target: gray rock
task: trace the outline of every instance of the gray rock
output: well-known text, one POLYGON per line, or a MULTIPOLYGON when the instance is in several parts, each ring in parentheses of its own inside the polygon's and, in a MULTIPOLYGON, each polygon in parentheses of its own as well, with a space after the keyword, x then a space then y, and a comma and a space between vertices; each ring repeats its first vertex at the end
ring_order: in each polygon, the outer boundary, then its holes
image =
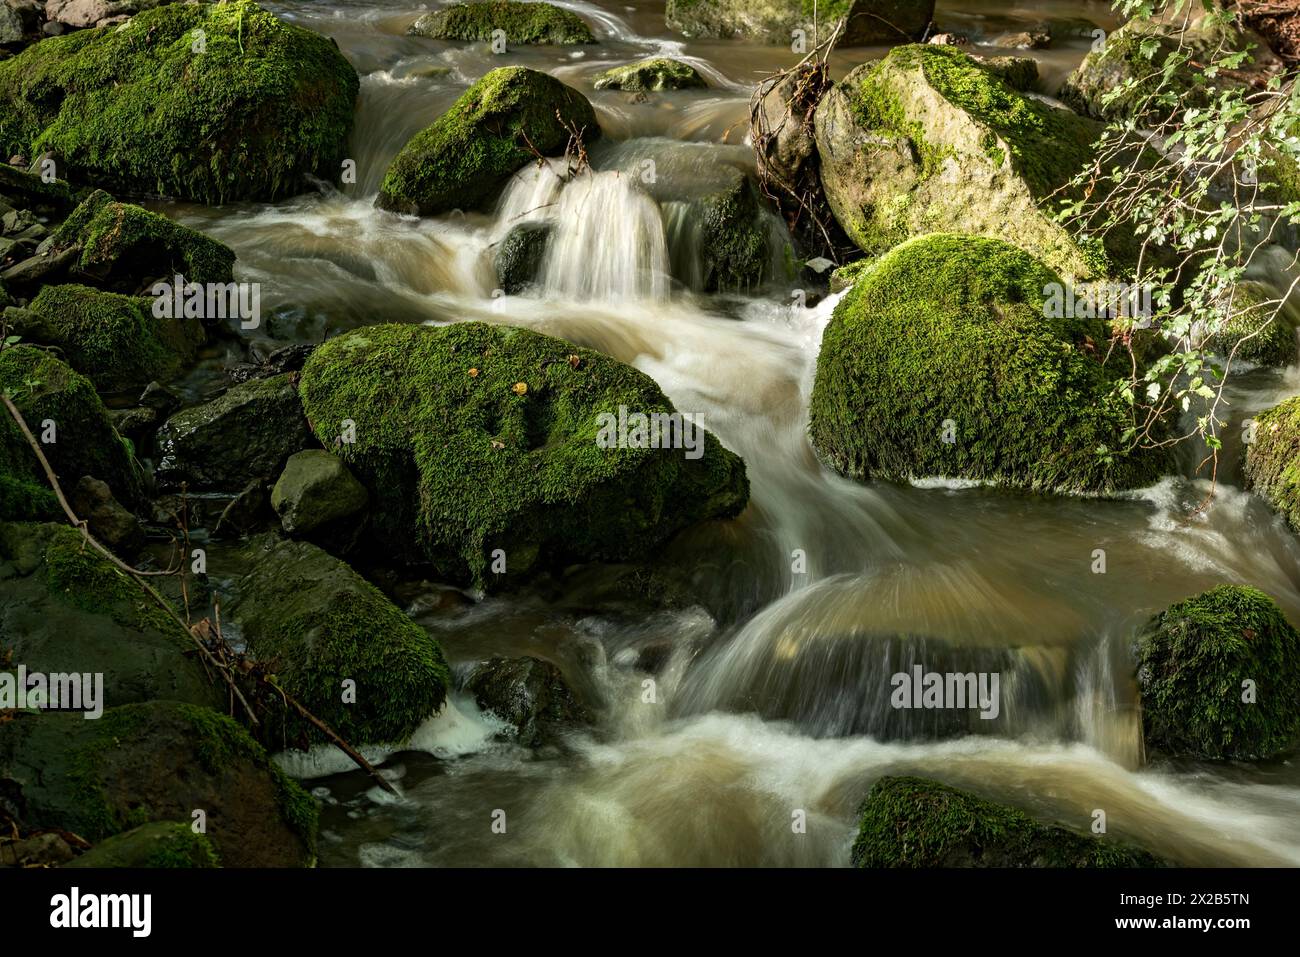
POLYGON ((550 224, 525 222, 515 226, 495 247, 493 261, 501 288, 507 295, 517 295, 524 291, 537 280, 552 230, 550 224))
POLYGON ((356 514, 367 505, 368 492, 340 459, 325 450, 311 449, 291 455, 272 492, 271 505, 280 517, 286 534, 305 535, 317 529, 356 514))
POLYGON ((119 503, 106 483, 90 476, 83 476, 72 490, 69 499, 75 513, 88 523, 90 530, 98 540, 120 555, 134 555, 144 545, 144 538, 136 517, 119 503))

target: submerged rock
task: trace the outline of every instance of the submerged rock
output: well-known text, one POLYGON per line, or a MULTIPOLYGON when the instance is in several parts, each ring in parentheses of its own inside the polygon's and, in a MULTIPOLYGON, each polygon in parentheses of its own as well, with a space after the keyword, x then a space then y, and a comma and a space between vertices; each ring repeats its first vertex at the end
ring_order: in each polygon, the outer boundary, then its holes
POLYGON ((538 222, 525 222, 513 227, 496 246, 493 257, 493 264, 502 290, 508 295, 518 295, 532 286, 539 276, 548 244, 554 230, 553 224, 538 222))
POLYGON ((295 192, 313 175, 332 180, 338 175, 359 84, 356 72, 329 38, 284 22, 247 0, 213 4, 175 3, 140 12, 124 24, 47 39, 0 64, 0 148, 10 154, 57 153, 59 175, 133 193, 160 193, 211 204, 240 199, 270 199, 295 192))
MULTIPOLYGON (((254 658, 272 670, 286 691, 355 746, 404 743, 420 724, 443 706, 450 677, 439 643, 347 565, 310 543, 266 537, 254 540, 248 552, 250 567, 236 588, 237 595, 229 610, 254 658)), ((285 710, 281 723, 267 731, 268 743, 322 743, 328 739, 293 711, 285 710)))
MULTIPOLYGON (((810 40, 814 37, 814 6, 811 0, 667 0, 666 17, 668 27, 692 37, 744 37, 777 44, 789 44, 794 30, 805 29, 810 40)), ((843 46, 904 42, 920 38, 928 26, 935 7, 934 0, 823 0, 816 12, 822 38, 828 35, 831 25, 840 19, 847 18, 845 32, 838 45, 843 46)))
POLYGON ((877 780, 859 812, 859 828, 852 850, 852 864, 860 868, 1013 867, 1125 868, 1165 866, 1165 862, 1143 850, 1075 832, 1062 827, 1039 823, 1015 808, 985 800, 969 792, 923 778, 886 776, 877 780))
POLYGON ((1253 441, 1247 444, 1244 468, 1246 484, 1264 497, 1278 511, 1282 514, 1293 529, 1300 532, 1300 397, 1294 397, 1255 416, 1253 441))
POLYGON ((234 720, 211 709, 173 702, 157 701, 109 708, 99 720, 84 720, 80 714, 51 712, 25 713, 0 726, 0 799, 6 811, 27 829, 58 828, 97 842, 150 822, 192 821, 195 809, 204 811, 207 836, 223 864, 232 867, 310 866, 314 862, 318 810, 315 801, 273 764, 264 749, 234 720))
POLYGON ((433 215, 455 209, 478 208, 494 198, 511 174, 543 155, 562 154, 575 131, 589 143, 601 134, 593 109, 582 94, 544 73, 520 67, 494 69, 467 90, 437 121, 411 138, 386 171, 377 202, 382 208, 420 215, 433 215))
POLYGON ((1213 759, 1254 760, 1274 758, 1294 748, 1300 738, 1300 635, 1270 596, 1253 588, 1225 584, 1174 605, 1150 620, 1137 638, 1137 674, 1142 700, 1144 738, 1149 748, 1171 755, 1213 759))
POLYGON ((527 330, 472 322, 440 327, 408 325, 373 325, 329 340, 315 350, 301 375, 302 402, 317 437, 344 459, 383 507, 372 516, 378 538, 390 554, 433 563, 447 575, 486 586, 564 562, 618 560, 645 553, 695 521, 738 514, 749 499, 743 462, 702 429, 677 435, 696 446, 689 458, 686 448, 600 447, 597 437, 623 406, 629 413, 672 414, 674 409, 650 377, 603 354, 527 330))
POLYGON ((214 868, 220 866, 220 860, 207 835, 195 832, 189 822, 180 821, 170 822, 161 821, 143 825, 105 839, 67 865, 74 868, 214 868))
POLYGON ((816 452, 837 471, 852 477, 908 481, 937 475, 1060 493, 1106 493, 1148 485, 1161 475, 1168 462, 1165 454, 1151 450, 1121 451, 1132 412, 1112 390, 1117 373, 1101 364, 1108 332, 1102 320, 1048 317, 1044 306, 1046 287, 1062 280, 1024 251, 995 239, 933 233, 898 246, 867 270, 840 302, 823 336, 812 394, 810 432, 816 452))
MULTIPOLYGON (((954 47, 912 45, 893 49, 885 59, 858 67, 823 97, 814 116, 822 182, 839 224, 864 252, 876 256, 907 238, 932 231, 937 223, 947 231, 993 236, 1022 247, 1068 278, 1089 278, 1106 271, 1101 250, 1085 249, 1040 205, 1093 159, 1092 144, 1103 128, 1098 123, 1023 95, 995 71, 954 47)), ((1122 261, 1130 255, 1127 244, 1112 240, 1111 256, 1122 261)))
POLYGON ((612 89, 634 92, 672 90, 708 87, 705 80, 694 67, 681 61, 666 57, 653 57, 630 64, 612 68, 601 74, 595 81, 594 85, 597 90, 612 89))
POLYGON ((552 663, 533 657, 511 658, 495 657, 476 667, 466 680, 466 689, 473 694, 479 707, 496 715, 516 727, 519 743, 533 747, 546 743, 559 731, 589 723, 592 716, 575 696, 565 681, 562 672, 552 663))
POLYGON ((512 2, 508 0, 484 0, 480 2, 460 3, 420 16, 406 32, 411 35, 447 40, 492 41, 496 30, 504 31, 507 43, 548 45, 587 44, 596 42, 588 25, 579 17, 570 11, 545 2, 512 2))
POLYGON ((308 449, 291 455, 272 491, 270 504, 279 516, 286 534, 306 535, 353 516, 365 508, 368 500, 367 491, 339 458, 324 450, 308 449))
POLYGON ((159 482, 174 484, 187 481, 192 488, 233 490, 242 487, 252 478, 277 476, 290 455, 314 444, 300 405, 293 374, 288 373, 264 379, 254 379, 232 387, 215 400, 183 410, 169 418, 157 435, 161 455, 157 472, 159 482))

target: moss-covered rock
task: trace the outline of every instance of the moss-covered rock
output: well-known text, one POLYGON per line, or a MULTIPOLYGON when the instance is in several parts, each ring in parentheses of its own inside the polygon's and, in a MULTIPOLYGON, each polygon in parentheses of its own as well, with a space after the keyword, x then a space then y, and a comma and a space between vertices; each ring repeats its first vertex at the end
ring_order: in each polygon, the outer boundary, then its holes
POLYGON ((508 295, 518 295, 533 285, 539 276, 553 228, 551 224, 543 222, 526 222, 515 225, 495 247, 493 253, 493 263, 501 289, 508 295))
POLYGON ((279 475, 288 457, 314 443, 299 403, 294 373, 286 373, 268 378, 253 379, 230 388, 217 399, 182 410, 169 418, 159 431, 157 441, 161 455, 157 471, 158 481, 168 484, 188 482, 193 489, 242 489, 252 478, 270 479, 279 475))
POLYGON ((1265 497, 1275 509, 1284 515, 1292 528, 1300 533, 1300 397, 1295 397, 1256 415, 1253 441, 1247 445, 1244 470, 1247 485, 1265 497))
POLYGON ((867 273, 870 267, 877 260, 869 257, 846 264, 835 269, 831 274, 829 288, 832 293, 837 293, 851 288, 857 280, 867 273))
POLYGON ((74 868, 140 868, 149 869, 214 868, 220 866, 219 858, 206 834, 195 832, 191 824, 183 822, 160 822, 143 825, 105 839, 67 865, 74 868))
POLYGON ((707 85, 703 77, 689 64, 668 57, 653 57, 627 65, 611 68, 596 78, 594 85, 597 90, 612 89, 634 92, 703 88, 707 85))
MULTIPOLYGON (((869 255, 878 255, 909 237, 940 230, 996 237, 1024 248, 1070 279, 1091 278, 1107 271, 1102 250, 1082 247, 1041 205, 1090 161, 1101 124, 1021 94, 1000 76, 957 48, 932 45, 911 45, 894 49, 883 60, 860 66, 825 94, 815 113, 815 127, 824 191, 837 220, 852 240, 869 255)), ((1121 263, 1131 257, 1131 242, 1115 238, 1105 252, 1121 263)))
POLYGON ((768 223, 764 220, 762 203, 756 187, 750 177, 738 171, 729 186, 701 199, 702 229, 700 252, 704 269, 704 290, 711 292, 750 292, 771 276, 768 223))
POLYGON ((504 31, 508 43, 548 45, 587 44, 596 42, 588 25, 572 12, 545 2, 514 2, 510 0, 483 0, 479 2, 458 3, 446 8, 422 15, 408 29, 407 34, 446 40, 491 41, 496 30, 504 31))
POLYGON ((208 708, 172 702, 158 701, 110 708, 99 720, 85 720, 78 714, 51 712, 23 714, 0 726, 0 794, 23 827, 66 829, 94 843, 144 824, 160 821, 194 821, 194 811, 203 811, 207 836, 224 865, 232 867, 308 866, 314 863, 318 809, 315 801, 273 764, 265 750, 233 719, 208 708))
POLYGON ((156 279, 171 283, 178 274, 188 282, 207 283, 227 283, 233 280, 234 253, 222 243, 138 206, 116 202, 104 191, 96 190, 81 203, 55 233, 52 246, 55 251, 77 246, 80 251, 75 267, 76 271, 99 286, 129 294, 145 294, 156 279))
POLYGON ((56 179, 48 182, 41 177, 0 161, 0 197, 15 207, 31 210, 46 215, 65 215, 77 204, 73 193, 67 181, 56 179))
POLYGON ((1164 862, 1142 850, 1035 821, 1021 811, 925 778, 885 776, 876 782, 860 810, 859 830, 852 849, 852 865, 861 868, 1013 867, 1123 868, 1163 866, 1164 862))
POLYGON ((57 346, 72 367, 90 378, 100 392, 111 392, 141 388, 153 380, 167 378, 191 360, 206 338, 202 325, 197 319, 157 319, 152 316, 150 299, 105 292, 84 285, 45 286, 26 310, 34 321, 17 325, 16 329, 28 341, 57 346))
POLYGON ((365 508, 369 497, 366 490, 337 457, 324 450, 308 449, 290 456, 272 491, 270 504, 279 516, 286 534, 306 535, 352 517, 365 508))
MULTIPOLYGON (((268 538, 256 539, 249 548, 251 567, 237 587, 237 598, 228 610, 238 624, 252 656, 272 669, 285 690, 354 745, 403 743, 420 724, 443 706, 450 676, 438 643, 347 565, 307 542, 268 538), (346 695, 348 680, 354 695, 346 695)), ((297 744, 325 742, 323 735, 292 711, 284 712, 281 725, 267 728, 268 743, 297 744)))
POLYGON ((1300 635, 1271 597, 1253 588, 1224 585, 1174 605, 1151 619, 1138 637, 1138 680, 1141 691, 1144 735, 1148 748, 1172 755, 1235 760, 1267 759, 1285 753, 1300 742, 1300 635))
POLYGON ((302 373, 301 395, 308 418, 322 443, 335 449, 384 507, 371 516, 388 552, 434 563, 449 575, 486 585, 564 562, 623 559, 646 553, 687 525, 706 518, 738 515, 749 497, 743 462, 705 431, 697 458, 688 458, 682 448, 603 448, 596 442, 603 426, 624 407, 631 413, 673 413, 673 407, 650 377, 603 354, 527 330, 471 322, 442 327, 387 325, 363 328, 326 342, 313 353, 302 373), (489 569, 495 550, 502 549, 507 575, 494 575, 489 569), (350 430, 354 441, 335 444, 350 430))
POLYGON ((922 36, 934 12, 934 0, 822 0, 818 5, 811 0, 668 0, 666 10, 667 26, 691 37, 748 38, 776 44, 790 44, 793 29, 804 29, 812 39, 815 14, 824 36, 835 21, 848 18, 840 46, 905 42, 922 36))
POLYGON ((221 708, 225 700, 194 658, 194 646, 170 617, 126 574, 86 544, 81 534, 68 525, 0 523, 0 662, 7 653, 33 673, 102 673, 104 700, 112 706, 161 699, 221 708))
POLYGON ((34 156, 50 150, 61 159, 60 175, 126 192, 159 193, 209 203, 292 194, 310 174, 332 180, 338 173, 359 85, 356 73, 329 38, 284 22, 247 0, 215 4, 170 4, 139 13, 124 24, 48 38, 0 65, 0 151, 34 156))
POLYGON ((429 216, 456 208, 476 208, 492 200, 513 173, 538 158, 534 150, 546 155, 560 154, 569 142, 572 130, 580 132, 588 144, 601 134, 593 109, 584 95, 544 73, 520 67, 494 69, 466 91, 443 116, 417 134, 402 148, 385 175, 377 204, 386 209, 429 216))
POLYGON ((1044 307, 1046 287, 1062 280, 1032 256, 1002 241, 980 237, 935 234, 908 241, 881 258, 841 300, 823 336, 811 401, 811 439, 821 458, 837 470, 852 477, 903 481, 939 476, 1054 492, 1104 493, 1151 484, 1168 464, 1164 454, 1151 451, 1118 452, 1133 413, 1111 389, 1115 376, 1100 362, 1108 332, 1102 320, 1049 318, 1044 307))
MULTIPOLYGON (((116 433, 92 382, 49 353, 30 345, 20 345, 0 350, 0 391, 9 393, 65 488, 72 488, 82 476, 89 475, 108 483, 119 500, 130 505, 140 500, 142 489, 140 470, 129 444, 116 433)), ((33 482, 42 488, 46 483, 38 462, 17 426, 6 413, 0 420, 0 473, 7 467, 12 480, 33 482)), ((0 514, 0 518, 47 517, 29 509, 23 514, 0 514)), ((17 485, 9 485, 10 494, 25 498, 17 485)), ((26 498, 27 506, 36 505, 42 497, 26 498)))
POLYGON ((1233 289, 1222 328, 1210 339, 1210 347, 1223 356, 1233 355, 1234 359, 1271 367, 1286 367, 1295 362, 1300 354, 1297 344, 1297 331, 1288 308, 1277 309, 1276 295, 1254 283, 1242 282, 1233 289))
POLYGON ((551 663, 534 657, 511 658, 495 657, 475 667, 466 680, 466 689, 473 694, 479 707, 510 723, 515 728, 518 742, 527 746, 539 746, 551 740, 557 733, 589 723, 592 716, 570 689, 560 669, 551 663))

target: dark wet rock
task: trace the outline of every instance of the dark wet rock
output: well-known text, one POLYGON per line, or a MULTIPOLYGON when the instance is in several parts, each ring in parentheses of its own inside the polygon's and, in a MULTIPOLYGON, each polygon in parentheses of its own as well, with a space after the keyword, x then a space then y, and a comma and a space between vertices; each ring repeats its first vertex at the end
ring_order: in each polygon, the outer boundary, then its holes
POLYGON ((0 273, 0 280, 14 288, 33 287, 41 283, 53 282, 64 276, 76 261, 78 257, 78 249, 70 248, 59 252, 40 252, 16 263, 0 273))
POLYGON ((140 826, 105 839, 66 866, 76 868, 130 868, 134 869, 181 868, 212 868, 220 866, 218 855, 206 834, 195 832, 191 823, 158 821, 140 826))
MULTIPOLYGON (((32 836, 24 840, 10 841, 0 840, 0 867, 53 867, 62 865, 74 859, 75 853, 70 845, 60 834, 48 832, 32 836)), ((4 6, 0 6, 1 14, 4 6)))
POLYGON ((276 477, 291 454, 315 444, 302 412, 293 373, 253 380, 232 387, 217 399, 184 410, 170 417, 158 434, 158 445, 162 456, 157 471, 159 482, 176 485, 185 480, 193 489, 241 489, 251 477, 276 477))
POLYGON ((68 499, 78 517, 86 521, 95 537, 118 555, 133 556, 144 544, 143 536, 137 518, 116 500, 107 484, 90 476, 83 476, 73 488, 68 499))
POLYGON ((1019 810, 931 780, 913 777, 883 777, 876 782, 859 812, 859 830, 852 849, 852 864, 860 868, 1011 867, 1127 868, 1168 866, 1166 862, 1143 850, 1037 821, 1019 810))
POLYGON ((763 205, 756 187, 749 175, 737 171, 730 187, 703 198, 703 226, 701 251, 704 262, 704 288, 711 292, 750 292, 770 277, 771 252, 769 244, 770 226, 763 216, 763 205))
POLYGON ((166 701, 111 707, 99 720, 89 721, 76 714, 49 712, 22 714, 0 726, 0 804, 26 828, 60 828, 94 843, 151 822, 194 821, 194 811, 203 811, 207 837, 224 865, 235 867, 288 867, 314 864, 318 809, 315 801, 273 764, 265 750, 234 720, 211 709, 166 701))
POLYGON ((259 347, 255 344, 252 349, 254 361, 230 366, 226 371, 227 378, 234 383, 240 383, 259 378, 267 378, 289 372, 300 371, 316 345, 312 344, 294 344, 278 347, 263 355, 258 352, 259 347))
POLYGON ((547 743, 559 732, 591 723, 591 715, 569 688, 561 671, 553 663, 534 657, 511 658, 495 657, 473 669, 465 683, 466 689, 473 694, 480 708, 490 712, 516 727, 519 743, 532 747, 547 743))
POLYGON ((271 505, 280 517, 285 533, 304 537, 355 515, 364 509, 368 501, 367 491, 338 457, 324 450, 314 449, 296 453, 289 458, 271 494, 271 505))
POLYGON ((539 275, 553 227, 546 223, 521 223, 510 230, 494 249, 493 262, 501 289, 508 295, 518 295, 534 284, 539 275))

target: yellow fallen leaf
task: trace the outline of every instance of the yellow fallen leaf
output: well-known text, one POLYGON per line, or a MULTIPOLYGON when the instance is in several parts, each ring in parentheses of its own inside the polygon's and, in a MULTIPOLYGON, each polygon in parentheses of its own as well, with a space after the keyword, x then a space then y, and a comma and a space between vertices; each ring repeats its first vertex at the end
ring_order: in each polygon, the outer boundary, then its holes
POLYGON ((479 373, 479 369, 475 367, 468 370, 468 374, 472 377, 477 377, 479 373))
POLYGON ((528 392, 528 385, 524 382, 517 382, 513 387, 513 391, 517 394, 522 396, 528 392))

